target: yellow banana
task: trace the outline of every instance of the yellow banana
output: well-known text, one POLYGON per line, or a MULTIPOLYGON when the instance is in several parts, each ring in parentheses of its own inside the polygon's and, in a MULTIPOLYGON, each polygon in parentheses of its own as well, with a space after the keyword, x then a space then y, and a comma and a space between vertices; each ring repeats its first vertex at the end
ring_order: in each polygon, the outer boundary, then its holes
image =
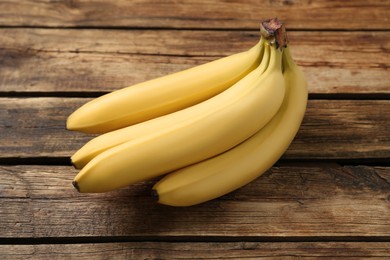
MULTIPOLYGON (((130 126, 112 131, 98 136, 89 141, 74 154, 71 158, 72 164, 78 169, 82 168, 91 160, 99 154, 117 145, 154 133, 160 129, 165 129, 177 125, 178 122, 182 123, 187 120, 191 120, 192 118, 196 117, 201 113, 208 113, 218 101, 216 100, 212 102, 204 102, 204 104, 194 106, 159 117, 130 126)), ((264 61, 257 70, 249 75, 245 82, 241 82, 240 85, 245 88, 248 86, 243 83, 249 84, 249 81, 253 81, 263 73, 267 66, 267 62, 269 59, 269 51, 263 55, 264 49, 264 40, 261 39, 259 47, 260 50, 258 59, 264 61)), ((236 87, 236 93, 239 94, 241 90, 236 87)))
POLYGON ((79 131, 87 133, 95 133, 99 134, 104 133, 151 119, 191 106, 207 99, 223 91, 238 81, 259 65, 260 42, 249 50, 226 57, 179 72, 141 83, 115 91, 95 99, 83 105, 69 116, 67 122, 67 129, 79 131))
POLYGON ((171 173, 162 178, 153 188, 153 193, 161 204, 176 206, 188 206, 204 202, 221 196, 239 188, 250 182, 262 174, 274 164, 283 154, 294 138, 299 128, 305 112, 308 94, 306 81, 304 75, 293 61, 288 47, 283 52, 283 58, 284 76, 286 84, 286 97, 280 109, 276 115, 268 124, 252 137, 234 148, 220 155, 171 173))
POLYGON ((107 150, 94 157, 79 173, 75 178, 73 184, 81 192, 106 192, 161 175, 173 170, 198 162, 224 152, 245 140, 262 128, 276 114, 282 103, 285 92, 284 81, 281 69, 282 52, 274 47, 266 45, 265 49, 270 49, 270 59, 269 64, 265 72, 260 71, 268 61, 262 62, 259 67, 231 87, 219 94, 190 108, 196 111, 190 119, 183 117, 183 122, 178 121, 172 126, 118 145, 107 150))

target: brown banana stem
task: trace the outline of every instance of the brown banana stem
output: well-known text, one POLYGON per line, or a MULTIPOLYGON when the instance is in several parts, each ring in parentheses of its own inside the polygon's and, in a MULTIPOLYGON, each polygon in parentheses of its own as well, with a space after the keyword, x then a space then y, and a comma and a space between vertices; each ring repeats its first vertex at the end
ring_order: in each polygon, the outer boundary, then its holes
POLYGON ((277 49, 278 48, 283 48, 287 47, 288 39, 287 40, 287 35, 284 24, 277 19, 279 18, 272 18, 261 23, 260 28, 261 36, 268 40, 271 44, 276 44, 277 49))

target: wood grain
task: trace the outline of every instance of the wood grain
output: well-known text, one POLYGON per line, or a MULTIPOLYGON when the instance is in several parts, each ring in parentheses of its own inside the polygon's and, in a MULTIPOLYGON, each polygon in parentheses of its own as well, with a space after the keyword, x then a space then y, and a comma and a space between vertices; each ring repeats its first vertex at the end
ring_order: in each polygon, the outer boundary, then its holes
POLYGON ((306 259, 316 259, 320 258, 341 259, 360 259, 364 260, 370 257, 375 257, 375 259, 388 259, 390 256, 390 243, 386 242, 373 243, 367 242, 342 242, 338 243, 332 242, 312 242, 290 243, 269 243, 247 242, 225 243, 196 243, 184 242, 178 243, 156 242, 129 242, 125 243, 73 244, 58 245, 54 244, 40 245, 0 245, 0 258, 25 259, 67 259, 71 258, 84 259, 225 259, 306 259))
POLYGON ((201 2, 197 1, 153 1, 149 0, 131 1, 122 0, 118 1, 96 0, 84 1, 80 0, 66 1, 51 1, 47 0, 41 1, 24 0, 18 1, 2 0, 0 4, 0 25, 7 26, 23 26, 86 27, 133 27, 148 28, 152 27, 169 28, 242 28, 258 29, 260 20, 278 17, 286 22, 290 29, 389 29, 388 21, 390 8, 389 2, 378 0, 330 1, 326 0, 312 1, 301 0, 243 1, 216 1, 206 0, 201 2))
MULTIPOLYGON (((296 138, 283 158, 288 159, 331 159, 390 158, 390 100, 310 100, 302 126, 296 138)), ((67 157, 71 155, 86 142, 95 136, 65 130, 66 118, 77 108, 91 99, 83 98, 0 98, 0 150, 0 158, 51 157, 67 157)))
POLYGON ((253 182, 238 190, 218 199, 192 207, 176 208, 156 204, 149 194, 154 181, 140 183, 121 190, 103 194, 79 194, 70 183, 77 172, 69 166, 29 166, 0 166, 0 230, 1 238, 74 238, 103 237, 158 240, 173 238, 180 241, 197 240, 210 237, 217 240, 242 239, 241 241, 253 239, 263 240, 288 237, 297 239, 311 237, 334 238, 367 237, 390 238, 390 167, 385 167, 319 165, 311 167, 301 166, 291 166, 275 167, 253 182))
MULTIPOLYGON (((57 93, 76 92, 106 92, 179 71, 248 49, 258 41, 258 31, 196 31, 186 30, 182 31, 166 30, 85 30, 31 29, 0 29, 0 92, 40 93, 51 92, 57 93)), ((368 93, 373 94, 390 93, 390 32, 299 32, 291 31, 289 37, 295 60, 302 68, 308 80, 310 94, 345 94, 368 93)))
POLYGON ((390 1, 290 0, 249 1, 203 0, 134 1, 78 0, 0 0, 0 259, 244 259, 370 259, 390 259, 390 47, 390 1), (303 124, 296 138, 281 160, 262 176, 245 187, 210 202, 187 208, 176 208, 155 204, 149 192, 155 180, 146 181, 114 192, 102 194, 79 194, 70 184, 77 171, 67 164, 68 157, 93 136, 65 131, 65 120, 70 113, 95 96, 143 81, 179 71, 248 49, 258 40, 259 21, 276 16, 285 22, 294 58, 302 68, 308 80, 311 97, 303 124))

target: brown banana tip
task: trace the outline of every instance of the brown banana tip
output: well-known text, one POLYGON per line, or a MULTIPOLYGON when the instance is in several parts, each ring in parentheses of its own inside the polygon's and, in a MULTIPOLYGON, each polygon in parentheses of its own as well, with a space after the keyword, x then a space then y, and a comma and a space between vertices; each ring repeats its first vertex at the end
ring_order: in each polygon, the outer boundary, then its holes
POLYGON ((70 163, 76 170, 77 168, 75 164, 71 158, 70 159, 70 163))
POLYGON ((155 202, 158 202, 159 200, 159 196, 157 190, 153 189, 152 188, 151 195, 152 197, 155 202))
POLYGON ((72 184, 77 191, 80 192, 80 189, 78 183, 75 181, 73 181, 72 184))

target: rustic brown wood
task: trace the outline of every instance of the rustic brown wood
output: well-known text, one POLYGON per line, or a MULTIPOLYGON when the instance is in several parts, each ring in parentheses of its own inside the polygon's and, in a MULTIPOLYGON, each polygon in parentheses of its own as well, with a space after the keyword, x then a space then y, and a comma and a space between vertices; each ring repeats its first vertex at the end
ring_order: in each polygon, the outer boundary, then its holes
MULTIPOLYGON (((216 31, 128 30, 84 30, 30 29, 0 29, 0 91, 11 92, 79 92, 110 91, 205 63, 212 60, 246 50, 257 42, 259 35, 257 31, 216 31)), ((390 93, 390 79, 389 75, 390 61, 390 32, 297 32, 293 31, 288 34, 295 59, 304 71, 309 83, 309 90, 311 94, 339 93, 390 93)))
MULTIPOLYGON (((309 100, 306 115, 298 135, 283 158, 288 159, 342 159, 365 158, 390 158, 390 100, 309 100)), ((86 142, 94 136, 65 130, 66 118, 77 108, 91 99, 79 98, 0 98, 0 136, 0 157, 4 158, 15 157, 62 157, 71 155, 86 142)))
POLYGON ((79 0, 69 1, 39 1, 26 0, 22 1, 0 1, 0 25, 11 26, 80 26, 107 27, 116 26, 149 28, 150 27, 179 28, 258 28, 260 20, 278 17, 286 22, 290 28, 301 29, 389 29, 388 21, 390 9, 390 5, 388 1, 375 0, 333 1, 322 0, 318 1, 283 0, 279 1, 214 1, 210 0, 202 1, 169 1, 159 2, 147 0, 135 1, 128 1, 122 0, 113 2, 100 0, 84 1, 79 0))
POLYGON ((167 239, 172 238, 180 240, 197 239, 212 237, 216 239, 259 239, 323 237, 338 238, 365 237, 390 238, 390 167, 345 166, 329 165, 307 167, 303 166, 275 167, 249 185, 218 199, 192 207, 178 208, 156 204, 149 194, 154 181, 136 184, 118 191, 102 194, 79 194, 70 184, 77 171, 68 166, 29 166, 1 166, 0 171, 0 233, 2 238, 128 237, 134 239, 167 239))
POLYGON ((178 243, 156 242, 129 242, 125 243, 73 244, 57 245, 53 244, 41 245, 0 245, 0 258, 25 259, 58 259, 67 258, 88 259, 224 259, 286 259, 316 259, 320 258, 365 260, 369 257, 375 257, 375 259, 389 259, 390 255, 390 243, 386 242, 374 242, 368 243, 358 242, 354 243, 350 242, 312 242, 290 243, 269 243, 247 242, 225 243, 198 243, 184 242, 178 243))
POLYGON ((260 259, 322 259, 390 259, 390 131, 390 27, 389 22, 390 2, 379 0, 327 1, 274 0, 268 1, 215 1, 81 0, 64 1, 0 0, 0 164, 0 180, 0 259, 176 259, 260 259), (65 119, 71 112, 94 96, 191 67, 250 48, 258 39, 259 21, 276 16, 285 22, 294 58, 302 68, 308 80, 311 97, 302 127, 283 159, 261 177, 243 188, 215 200, 189 208, 175 208, 156 204, 149 193, 155 179, 106 194, 79 194, 70 184, 77 171, 70 166, 48 165, 66 163, 68 157, 93 136, 65 131, 65 119), (349 163, 372 165, 342 166, 349 163))

